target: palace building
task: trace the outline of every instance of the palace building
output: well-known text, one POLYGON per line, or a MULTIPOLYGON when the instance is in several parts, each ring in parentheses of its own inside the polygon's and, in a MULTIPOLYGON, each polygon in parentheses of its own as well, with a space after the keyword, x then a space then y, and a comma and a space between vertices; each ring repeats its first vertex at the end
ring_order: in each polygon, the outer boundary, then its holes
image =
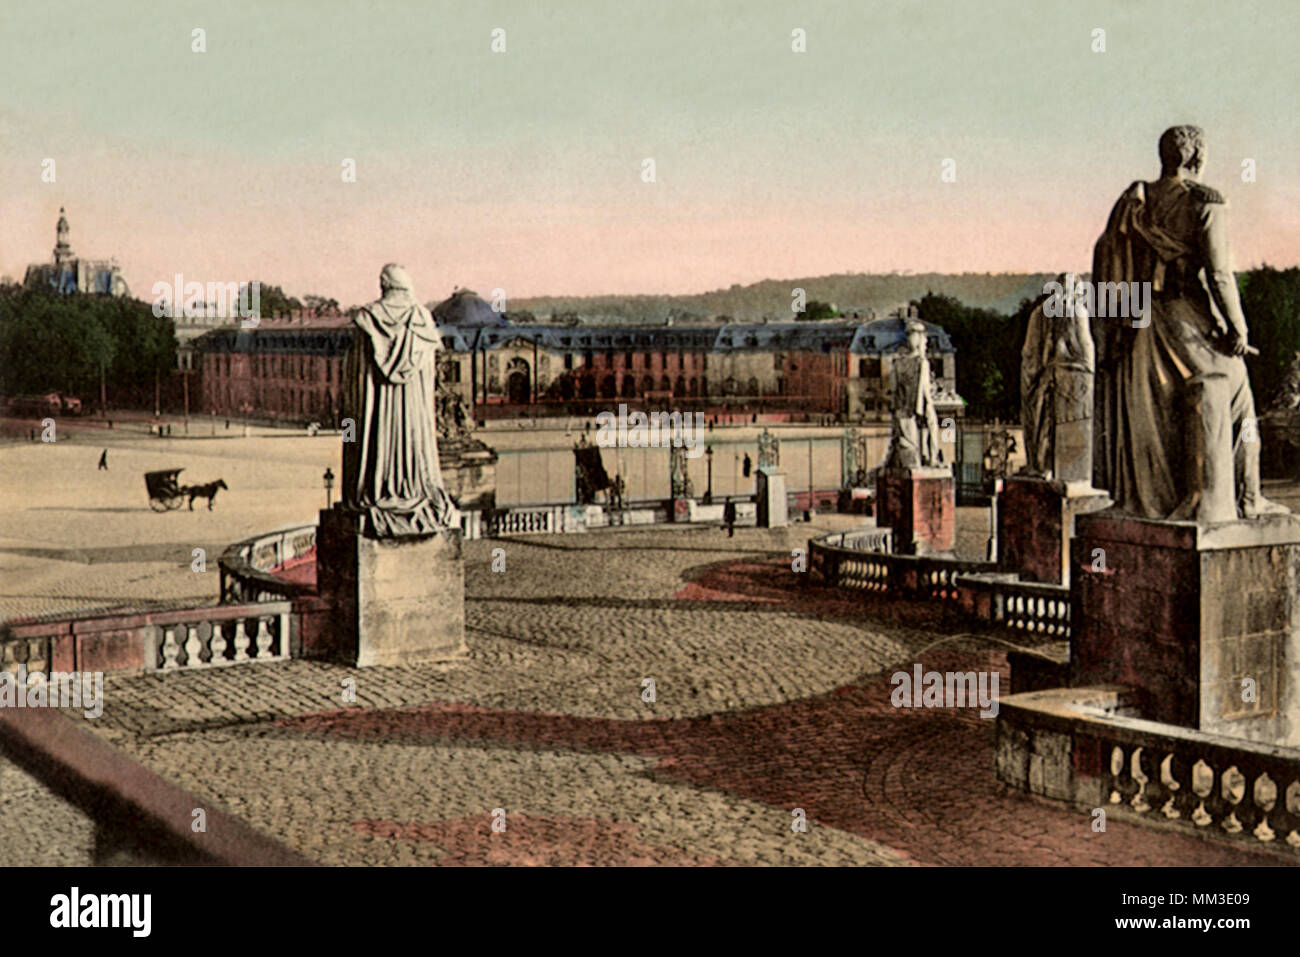
MULTIPOLYGON (((623 401, 631 407, 739 411, 790 418, 833 416, 853 421, 887 418, 892 355, 905 348, 904 315, 863 322, 836 321, 643 325, 516 321, 468 291, 459 291, 432 309, 445 346, 439 358, 440 386, 457 392, 478 419, 525 415, 592 414, 623 401)), ((293 421, 337 422, 342 360, 352 340, 347 316, 263 321, 256 329, 220 329, 200 337, 203 410, 218 414, 253 414, 293 421)), ((964 404, 955 391, 955 349, 943 328, 928 326, 928 349, 941 413, 960 415, 964 404)))

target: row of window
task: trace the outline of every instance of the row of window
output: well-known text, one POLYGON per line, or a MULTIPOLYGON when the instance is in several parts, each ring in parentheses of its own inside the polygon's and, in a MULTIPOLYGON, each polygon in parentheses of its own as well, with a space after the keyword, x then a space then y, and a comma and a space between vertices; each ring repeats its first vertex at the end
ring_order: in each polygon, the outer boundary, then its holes
MULTIPOLYGON (((337 384, 340 379, 341 360, 321 360, 321 357, 289 353, 287 354, 254 354, 249 357, 252 376, 260 377, 308 378, 316 374, 320 367, 316 362, 324 361, 325 377, 337 384)), ((233 367, 231 354, 213 355, 216 375, 231 376, 233 367)))
MULTIPOLYGON (((292 354, 274 355, 251 355, 253 376, 305 378, 312 374, 312 367, 316 357, 292 354)), ((880 379, 882 365, 879 357, 863 357, 858 360, 858 377, 880 379)), ((652 353, 623 353, 623 369, 634 369, 633 357, 639 355, 641 359, 640 368, 650 370, 652 353)), ((230 376, 232 372, 231 355, 215 355, 217 373, 230 376)), ((338 384, 340 377, 340 362, 336 360, 326 362, 327 378, 338 384)), ((846 356, 832 356, 832 374, 844 374, 848 371, 846 356)), ((451 383, 461 382, 460 362, 449 362, 445 365, 451 383)), ((932 374, 938 377, 943 375, 942 358, 934 357, 930 359, 932 374)), ((567 352, 564 356, 564 369, 571 372, 574 368, 574 355, 567 352)), ((786 358, 780 354, 774 354, 774 370, 783 370, 786 358)), ((605 352, 605 368, 614 368, 615 352, 605 352)), ((701 370, 708 371, 708 354, 701 354, 698 365, 701 370)), ((583 355, 584 367, 593 367, 593 353, 588 352, 583 355)), ((667 371, 669 354, 664 352, 660 357, 660 368, 667 371)), ((686 369, 684 354, 678 353, 679 369, 686 369)), ((798 366, 792 363, 789 371, 797 371, 798 366)))
MULTIPOLYGON (((687 353, 680 350, 677 354, 677 368, 682 370, 694 367, 704 371, 708 370, 708 355, 703 353, 687 353)), ((636 368, 647 370, 653 368, 653 353, 622 353, 622 368, 629 370, 636 368), (639 357, 639 365, 634 361, 639 357)), ((617 353, 611 349, 604 352, 604 368, 615 368, 617 363, 617 353)), ((582 354, 583 366, 592 368, 595 364, 595 352, 588 350, 582 354)), ((564 353, 563 366, 566 371, 574 369, 575 353, 564 353)), ((659 353, 658 369, 668 371, 670 353, 659 353)))

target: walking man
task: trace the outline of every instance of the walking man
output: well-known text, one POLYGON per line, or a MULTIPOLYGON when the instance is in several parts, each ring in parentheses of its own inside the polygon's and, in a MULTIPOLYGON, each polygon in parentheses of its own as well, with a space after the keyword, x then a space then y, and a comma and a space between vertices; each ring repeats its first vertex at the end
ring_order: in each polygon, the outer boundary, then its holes
POLYGON ((98 470, 108 470, 107 457, 107 449, 102 451, 98 464, 98 470))

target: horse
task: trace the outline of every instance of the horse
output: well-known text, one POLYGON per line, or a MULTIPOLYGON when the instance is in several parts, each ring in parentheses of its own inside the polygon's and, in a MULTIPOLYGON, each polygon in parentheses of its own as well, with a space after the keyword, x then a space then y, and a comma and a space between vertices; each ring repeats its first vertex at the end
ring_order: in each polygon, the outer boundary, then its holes
POLYGON ((228 488, 224 480, 219 479, 213 482, 202 485, 190 486, 185 491, 189 500, 189 510, 193 510, 193 503, 196 498, 208 498, 208 510, 212 510, 213 503, 218 490, 228 488))

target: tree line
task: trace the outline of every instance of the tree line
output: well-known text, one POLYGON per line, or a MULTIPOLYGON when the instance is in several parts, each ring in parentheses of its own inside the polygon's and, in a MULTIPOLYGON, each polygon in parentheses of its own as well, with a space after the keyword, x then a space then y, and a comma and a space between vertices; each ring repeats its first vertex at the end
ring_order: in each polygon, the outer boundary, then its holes
POLYGON ((0 394, 10 397, 56 390, 90 399, 98 399, 101 378, 115 402, 121 403, 127 395, 146 394, 151 397, 156 372, 165 377, 177 366, 177 343, 170 318, 154 316, 151 306, 138 300, 102 295, 65 295, 46 289, 7 287, 0 290, 0 394))
MULTIPOLYGON (((1018 309, 1009 315, 989 309, 968 306, 952 296, 929 293, 915 302, 921 319, 945 328, 957 351, 957 391, 967 402, 967 415, 983 420, 1020 421, 1020 356, 1030 315, 1042 297, 1023 299, 1018 309)), ((1261 413, 1270 407, 1282 389, 1290 367, 1300 348, 1300 267, 1278 269, 1266 265, 1236 274, 1251 341, 1261 354, 1246 359, 1257 406, 1261 413)))

